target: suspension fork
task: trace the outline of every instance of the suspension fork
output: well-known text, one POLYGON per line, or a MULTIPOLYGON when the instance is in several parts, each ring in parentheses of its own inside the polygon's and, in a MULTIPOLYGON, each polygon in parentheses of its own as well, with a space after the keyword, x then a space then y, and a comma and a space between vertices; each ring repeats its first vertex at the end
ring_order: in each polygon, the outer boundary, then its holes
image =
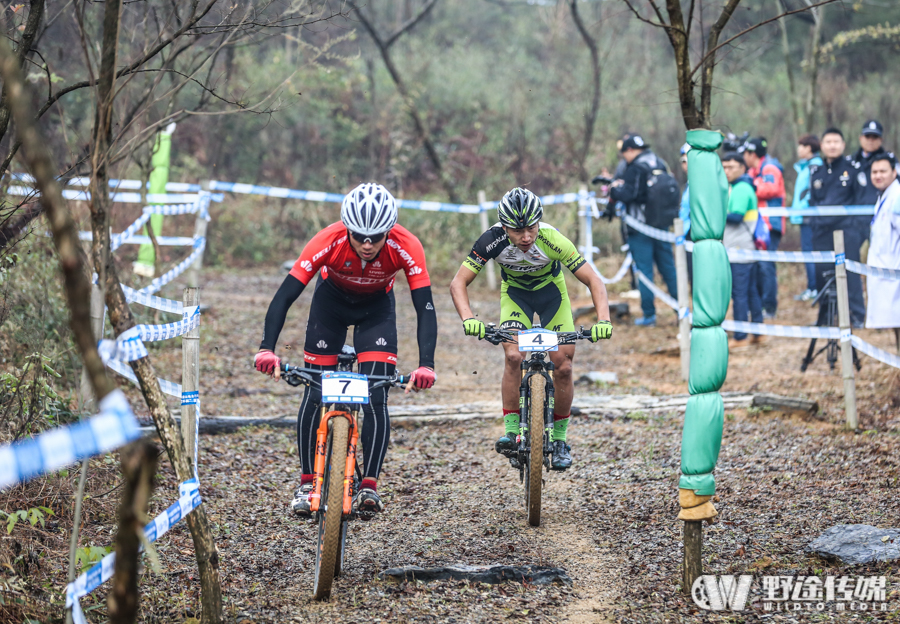
MULTIPOLYGON (((349 422, 349 432, 350 436, 348 448, 343 450, 346 454, 343 487, 343 495, 342 514, 349 514, 351 510, 351 492, 356 462, 356 452, 359 434, 355 413, 349 410, 335 410, 327 412, 322 406, 320 423, 317 431, 315 460, 314 467, 314 488, 310 496, 310 503, 311 513, 319 511, 325 471, 327 466, 327 448, 328 426, 330 419, 337 417, 346 418, 349 422)), ((342 451, 332 448, 332 461, 336 461, 335 454, 342 451)), ((337 484, 330 484, 332 487, 337 484)))

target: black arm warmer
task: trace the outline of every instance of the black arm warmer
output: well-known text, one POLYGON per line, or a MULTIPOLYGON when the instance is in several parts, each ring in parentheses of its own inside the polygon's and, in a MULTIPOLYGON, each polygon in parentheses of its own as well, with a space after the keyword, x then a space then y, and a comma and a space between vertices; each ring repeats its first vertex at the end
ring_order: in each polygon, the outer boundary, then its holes
POLYGON ((436 346, 437 332, 437 326, 436 315, 433 302, 431 288, 429 286, 420 288, 411 291, 412 300, 416 310, 418 323, 417 334, 419 353, 419 365, 434 369, 434 354, 436 346))
POLYGON ((283 327, 288 310, 304 290, 305 285, 292 275, 288 275, 274 296, 270 304, 265 318, 264 331, 260 349, 266 349, 274 351, 279 335, 283 327))

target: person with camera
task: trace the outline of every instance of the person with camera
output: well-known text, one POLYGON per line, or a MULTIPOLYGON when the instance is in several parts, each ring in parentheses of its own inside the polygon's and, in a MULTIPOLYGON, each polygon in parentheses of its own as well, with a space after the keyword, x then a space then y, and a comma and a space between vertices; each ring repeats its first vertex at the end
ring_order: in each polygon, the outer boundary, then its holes
MULTIPOLYGON (((858 192, 857 179, 859 167, 844 151, 846 146, 842 132, 838 128, 830 127, 823 133, 820 143, 823 165, 810 165, 810 186, 809 203, 810 207, 825 206, 851 206, 855 204, 858 192)), ((865 236, 860 229, 854 216, 816 216, 811 218, 814 251, 833 251, 833 232, 843 230, 846 259, 860 261, 860 250, 865 236)), ((848 272, 847 277, 851 324, 858 329, 863 326, 866 316, 861 277, 857 274, 848 272)), ((816 289, 821 293, 827 281, 824 275, 829 265, 816 263, 816 289)), ((830 325, 830 319, 824 318, 824 307, 820 307, 819 325, 830 325)))
MULTIPOLYGON (((627 165, 621 178, 615 180, 610 186, 611 201, 620 202, 625 206, 625 214, 635 221, 660 230, 668 230, 678 214, 681 194, 677 182, 670 174, 664 161, 651 151, 640 135, 634 134, 624 139, 620 152, 627 165)), ((636 268, 652 281, 654 263, 661 274, 671 296, 677 299, 677 279, 671 243, 652 237, 628 225, 627 230, 629 246, 636 268)), ((635 320, 635 325, 645 327, 656 326, 656 314, 653 294, 644 284, 639 282, 643 317, 635 320)))
MULTIPOLYGON (((875 206, 875 215, 871 222, 870 243, 866 264, 876 267, 895 270, 900 270, 900 182, 897 177, 896 160, 892 153, 882 152, 875 155, 869 164, 869 174, 872 184, 879 192, 875 206)), ((900 280, 888 279, 873 275, 867 277, 868 303, 866 321, 866 328, 893 329, 898 350, 900 353, 900 280)))

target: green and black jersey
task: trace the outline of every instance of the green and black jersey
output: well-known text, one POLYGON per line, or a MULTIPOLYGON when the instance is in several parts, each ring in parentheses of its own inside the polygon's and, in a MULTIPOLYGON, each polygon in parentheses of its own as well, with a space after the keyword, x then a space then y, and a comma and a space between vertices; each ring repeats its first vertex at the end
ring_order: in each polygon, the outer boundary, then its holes
POLYGON ((462 265, 478 274, 489 259, 495 260, 501 268, 502 279, 510 286, 525 290, 536 291, 547 285, 560 275, 562 265, 574 273, 586 262, 573 243, 551 225, 541 222, 535 243, 526 253, 513 245, 500 224, 496 224, 479 237, 462 265))

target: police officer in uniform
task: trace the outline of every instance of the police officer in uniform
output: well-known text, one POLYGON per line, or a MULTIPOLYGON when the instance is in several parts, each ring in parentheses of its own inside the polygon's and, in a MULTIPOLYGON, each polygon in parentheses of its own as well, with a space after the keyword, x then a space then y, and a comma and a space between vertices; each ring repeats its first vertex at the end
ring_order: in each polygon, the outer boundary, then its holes
MULTIPOLYGON (((845 143, 841 130, 829 127, 822 136, 821 149, 824 164, 810 167, 810 206, 849 206, 856 205, 859 192, 857 177, 860 172, 860 165, 854 163, 851 157, 844 155, 845 143)), ((860 261, 860 251, 865 235, 857 222, 859 218, 851 216, 815 216, 810 219, 813 236, 813 249, 817 251, 833 251, 833 231, 843 230, 846 259, 860 261)), ((854 327, 862 327, 865 320, 865 305, 861 279, 858 274, 847 272, 851 322, 854 327)), ((817 289, 821 292, 826 282, 824 273, 831 265, 816 263, 817 289)), ((824 306, 820 310, 819 325, 830 324, 830 320, 822 317, 824 306)))
MULTIPOLYGON (((879 196, 879 191, 873 184, 871 178, 871 167, 876 157, 887 153, 882 146, 883 140, 883 125, 878 121, 873 119, 866 122, 862 127, 859 139, 860 147, 851 157, 854 165, 858 166, 857 181, 858 190, 855 204, 862 206, 874 206, 879 196)), ((871 220, 870 216, 864 215, 856 217, 856 223, 863 235, 863 240, 868 240, 871 220)))

